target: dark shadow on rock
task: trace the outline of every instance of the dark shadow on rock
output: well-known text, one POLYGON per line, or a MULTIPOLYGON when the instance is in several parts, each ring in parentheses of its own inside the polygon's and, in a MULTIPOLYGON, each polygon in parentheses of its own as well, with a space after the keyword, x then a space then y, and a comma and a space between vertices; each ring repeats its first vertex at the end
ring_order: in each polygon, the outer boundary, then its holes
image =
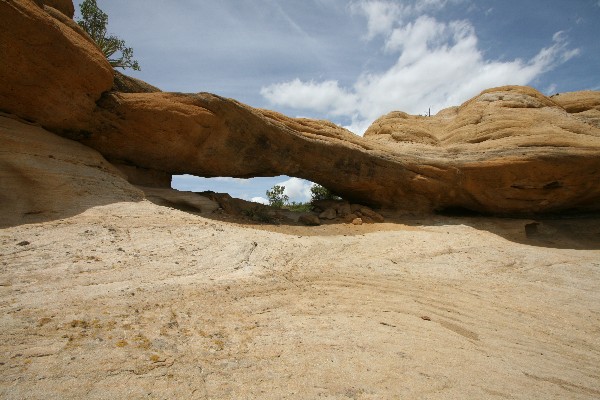
POLYGON ((122 202, 141 201, 144 197, 143 193, 128 183, 121 174, 97 152, 77 142, 60 137, 49 132, 38 125, 27 122, 6 114, 0 114, 0 201, 0 228, 62 219, 77 215, 92 207, 122 202))
MULTIPOLYGON (((458 209, 454 214, 438 215, 440 214, 415 215, 389 210, 379 210, 384 218, 383 225, 374 221, 365 224, 360 229, 356 228, 356 235, 383 230, 403 229, 402 227, 420 227, 452 225, 467 225, 479 230, 490 232, 512 242, 537 247, 590 250, 600 250, 600 213, 592 214, 551 215, 536 219, 492 217, 458 209)), ((237 224, 260 229, 274 230, 278 227, 285 231, 306 235, 336 234, 335 228, 342 225, 351 226, 351 222, 341 217, 329 220, 321 219, 321 227, 306 226, 298 219, 307 212, 297 212, 277 209, 235 198, 223 193, 205 192, 201 193, 185 192, 170 189, 140 188, 145 191, 148 199, 158 205, 169 207, 217 221, 237 224), (330 231, 322 230, 331 227, 330 231)), ((354 234, 347 228, 343 230, 346 234, 354 234)), ((318 215, 320 211, 315 211, 312 215, 318 215)))
POLYGON ((549 215, 533 218, 511 218, 483 216, 437 216, 438 220, 437 224, 446 224, 450 225, 461 224, 467 225, 476 229, 490 232, 512 242, 538 247, 567 249, 594 250, 600 249, 600 213, 587 213, 583 214, 549 215))

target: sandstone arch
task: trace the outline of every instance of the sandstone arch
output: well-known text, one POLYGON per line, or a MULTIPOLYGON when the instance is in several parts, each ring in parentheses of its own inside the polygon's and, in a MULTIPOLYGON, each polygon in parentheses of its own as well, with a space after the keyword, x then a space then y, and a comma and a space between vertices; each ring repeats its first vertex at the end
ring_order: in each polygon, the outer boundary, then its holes
POLYGON ((244 177, 285 175, 300 177, 324 185, 350 200, 375 206, 425 212, 449 208, 461 208, 495 214, 529 214, 570 210, 600 210, 600 95, 592 91, 547 97, 531 88, 513 86, 490 89, 459 106, 445 110, 432 117, 411 116, 400 112, 389 113, 376 121, 361 138, 327 121, 289 118, 272 111, 257 109, 208 93, 191 94, 165 93, 145 83, 118 75, 113 80, 113 72, 100 51, 86 34, 64 14, 40 1, 14 0, 0 2, 0 51, 9 62, 0 62, 0 110, 39 124, 51 131, 79 141, 97 150, 110 161, 129 171, 140 171, 148 179, 148 170, 166 182, 171 174, 244 177))

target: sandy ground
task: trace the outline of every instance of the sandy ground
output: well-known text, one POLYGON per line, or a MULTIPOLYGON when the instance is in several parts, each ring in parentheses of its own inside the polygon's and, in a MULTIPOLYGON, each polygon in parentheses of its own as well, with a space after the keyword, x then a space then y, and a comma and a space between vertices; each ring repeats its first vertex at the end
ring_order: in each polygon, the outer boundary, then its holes
POLYGON ((207 218, 145 202, 101 205, 69 218, 0 229, 0 398, 5 399, 460 399, 600 399, 600 219, 545 221, 528 237, 525 233, 526 220, 443 217, 393 219, 384 224, 356 226, 339 224, 318 227, 246 225, 207 218))

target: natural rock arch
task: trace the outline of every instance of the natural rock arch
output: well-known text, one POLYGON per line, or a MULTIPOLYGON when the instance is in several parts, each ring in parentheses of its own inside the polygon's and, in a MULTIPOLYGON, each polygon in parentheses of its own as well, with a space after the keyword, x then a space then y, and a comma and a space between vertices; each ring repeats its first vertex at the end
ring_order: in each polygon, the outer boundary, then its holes
POLYGON ((195 94, 165 93, 140 81, 116 75, 92 41, 68 16, 51 6, 62 2, 15 0, 0 2, 0 52, 7 61, 0 64, 0 110, 37 123, 51 131, 79 141, 97 150, 110 161, 130 171, 151 171, 167 180, 170 174, 190 173, 194 175, 243 177, 284 175, 301 177, 323 185, 350 200, 376 206, 423 212, 451 208, 461 208, 497 214, 557 212, 567 210, 600 210, 600 92, 591 91, 547 97, 531 88, 511 86, 487 90, 460 106, 445 110, 432 117, 411 116, 400 112, 390 113, 376 121, 361 138, 327 121, 289 118, 271 111, 252 108, 233 100, 206 93, 195 94))

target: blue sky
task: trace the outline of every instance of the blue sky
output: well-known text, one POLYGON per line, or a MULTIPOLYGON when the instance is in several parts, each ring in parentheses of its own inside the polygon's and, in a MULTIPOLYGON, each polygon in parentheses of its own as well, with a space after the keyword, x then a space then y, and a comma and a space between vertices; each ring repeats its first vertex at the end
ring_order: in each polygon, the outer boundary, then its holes
MULTIPOLYGON (((461 103, 486 88, 508 84, 530 85, 547 94, 579 90, 600 90, 600 0, 416 0, 395 1, 373 0, 230 0, 208 1, 180 0, 97 0, 98 4, 109 16, 109 32, 125 39, 142 67, 142 72, 125 71, 166 91, 195 92, 206 91, 233 98, 253 106, 273 109, 289 115, 328 119, 361 135, 374 119, 392 110, 421 114, 461 103)), ((303 201, 309 193, 307 182, 286 177, 239 180, 226 177, 208 180, 176 176, 173 186, 183 190, 207 190, 222 191, 246 199, 264 197, 267 188, 284 182, 292 200, 303 201)))

